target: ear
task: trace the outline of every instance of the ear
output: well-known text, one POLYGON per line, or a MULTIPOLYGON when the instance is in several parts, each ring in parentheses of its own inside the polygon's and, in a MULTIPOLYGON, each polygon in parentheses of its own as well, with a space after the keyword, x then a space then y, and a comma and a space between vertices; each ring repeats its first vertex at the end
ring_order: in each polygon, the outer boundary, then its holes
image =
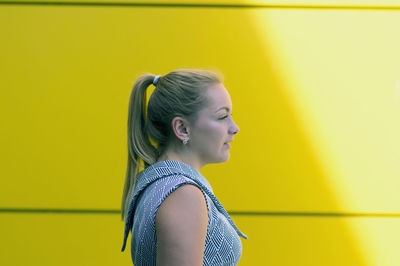
POLYGON ((174 133, 179 140, 183 142, 184 138, 189 138, 190 129, 189 128, 189 124, 187 120, 181 117, 177 116, 178 117, 174 117, 172 121, 172 128, 174 132, 174 133))

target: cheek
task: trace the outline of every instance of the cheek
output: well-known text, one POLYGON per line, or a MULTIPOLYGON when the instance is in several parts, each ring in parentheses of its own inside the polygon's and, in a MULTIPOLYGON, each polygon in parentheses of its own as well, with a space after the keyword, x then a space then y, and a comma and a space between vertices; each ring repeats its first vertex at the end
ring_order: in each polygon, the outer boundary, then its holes
POLYGON ((196 133, 199 138, 203 144, 204 145, 209 147, 212 146, 215 148, 221 145, 225 142, 224 138, 225 134, 225 130, 224 127, 221 122, 218 122, 213 121, 202 124, 198 127, 198 131, 196 133))

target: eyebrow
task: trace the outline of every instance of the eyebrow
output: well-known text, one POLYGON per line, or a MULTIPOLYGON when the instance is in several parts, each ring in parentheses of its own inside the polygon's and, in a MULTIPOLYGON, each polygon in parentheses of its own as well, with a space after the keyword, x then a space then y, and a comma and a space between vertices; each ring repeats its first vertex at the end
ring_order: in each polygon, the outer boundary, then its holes
POLYGON ((222 109, 224 109, 228 111, 228 113, 230 109, 227 107, 223 107, 219 108, 216 112, 217 112, 222 109))

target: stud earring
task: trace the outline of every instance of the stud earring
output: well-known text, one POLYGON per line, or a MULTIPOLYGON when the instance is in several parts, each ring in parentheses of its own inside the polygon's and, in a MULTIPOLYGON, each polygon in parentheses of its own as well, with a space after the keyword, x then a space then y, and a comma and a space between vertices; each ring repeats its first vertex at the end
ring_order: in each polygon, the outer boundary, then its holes
POLYGON ((183 141, 183 144, 186 145, 188 141, 189 140, 185 137, 183 141))

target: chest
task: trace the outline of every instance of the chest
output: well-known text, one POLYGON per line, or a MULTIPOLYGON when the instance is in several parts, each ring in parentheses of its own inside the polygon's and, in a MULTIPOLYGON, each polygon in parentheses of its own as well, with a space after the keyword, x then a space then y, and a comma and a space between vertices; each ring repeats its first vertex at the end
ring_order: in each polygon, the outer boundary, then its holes
POLYGON ((233 228, 224 215, 219 212, 214 204, 211 200, 208 200, 209 208, 209 217, 210 221, 209 226, 206 237, 206 242, 204 254, 204 265, 235 265, 239 262, 242 252, 242 244, 240 239, 234 228, 233 228))

